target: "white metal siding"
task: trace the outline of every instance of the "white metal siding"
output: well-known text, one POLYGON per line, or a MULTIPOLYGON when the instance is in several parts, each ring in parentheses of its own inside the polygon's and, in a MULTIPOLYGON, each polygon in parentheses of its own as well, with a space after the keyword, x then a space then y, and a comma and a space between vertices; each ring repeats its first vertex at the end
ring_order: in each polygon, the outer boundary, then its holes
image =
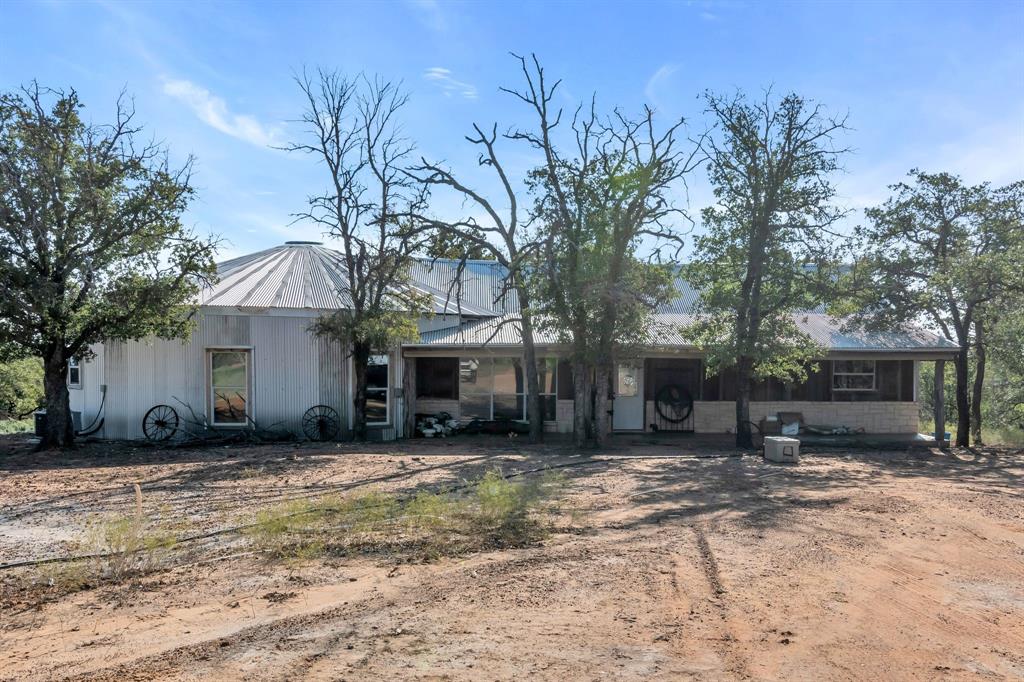
POLYGON ((94 354, 94 358, 80 364, 81 388, 69 388, 69 394, 71 410, 81 412, 82 428, 91 426, 100 410, 103 397, 102 388, 105 382, 104 373, 104 347, 100 344, 95 344, 89 347, 94 354))
POLYGON ((108 390, 103 437, 117 439, 142 438, 142 418, 150 408, 159 404, 172 405, 183 420, 193 420, 186 405, 190 406, 200 421, 207 413, 207 349, 214 347, 252 348, 251 416, 261 427, 284 428, 301 434, 301 418, 306 409, 318 404, 326 404, 337 409, 345 425, 349 397, 343 352, 340 346, 315 337, 308 330, 313 317, 292 317, 265 315, 215 315, 200 312, 196 329, 187 342, 155 339, 107 345, 105 361, 108 390))

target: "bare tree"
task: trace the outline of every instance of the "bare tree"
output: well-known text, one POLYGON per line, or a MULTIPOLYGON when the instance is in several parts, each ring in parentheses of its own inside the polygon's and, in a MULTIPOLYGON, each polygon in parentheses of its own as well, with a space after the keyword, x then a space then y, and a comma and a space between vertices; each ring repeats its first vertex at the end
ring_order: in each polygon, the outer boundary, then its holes
POLYGON ((661 132, 656 132, 655 111, 645 107, 641 116, 632 120, 616 109, 610 116, 599 117, 593 97, 588 108, 578 107, 569 128, 573 142, 564 154, 554 138, 564 113, 551 105, 561 81, 549 83, 537 56, 527 59, 517 56, 526 85, 520 90, 502 88, 529 106, 536 118, 536 127, 510 131, 508 138, 523 141, 542 153, 544 161, 533 175, 536 200, 533 216, 541 233, 543 282, 538 286, 543 302, 545 324, 569 337, 573 348, 574 402, 574 440, 581 446, 590 434, 600 446, 610 431, 609 397, 617 349, 628 343, 643 341, 652 311, 672 295, 672 269, 660 263, 661 250, 669 245, 677 254, 683 239, 676 225, 686 215, 672 204, 672 193, 695 166, 696 148, 687 155, 680 149, 678 135, 685 121, 678 119, 661 132), (636 252, 644 240, 654 246, 649 259, 641 260, 636 252))
POLYGON ((423 187, 408 173, 407 163, 415 147, 402 134, 396 117, 408 100, 395 84, 379 78, 348 79, 336 71, 317 70, 315 78, 305 73, 296 79, 307 101, 301 121, 307 125, 307 141, 290 144, 285 149, 313 155, 326 168, 328 183, 324 192, 309 197, 309 209, 296 214, 297 220, 309 220, 340 241, 346 281, 339 287, 348 300, 348 308, 320 318, 314 326, 314 332, 346 343, 352 356, 354 377, 353 414, 354 437, 359 441, 366 438, 367 370, 372 353, 387 350, 403 340, 416 338, 418 314, 428 309, 429 301, 408 284, 413 254, 423 245, 422 233, 411 228, 406 217, 418 211, 426 196, 423 187))
POLYGON ((422 164, 413 170, 427 186, 450 188, 485 213, 488 222, 482 223, 473 217, 452 221, 448 221, 416 215, 418 224, 450 236, 466 247, 463 252, 484 253, 495 259, 505 270, 505 279, 496 303, 514 293, 518 301, 519 314, 502 319, 494 333, 503 325, 513 325, 518 328, 523 345, 527 396, 527 409, 530 442, 538 442, 542 439, 544 415, 541 402, 535 342, 532 297, 528 284, 528 270, 537 249, 537 244, 520 220, 516 192, 497 155, 495 147, 498 136, 496 123, 488 133, 474 123, 474 134, 465 138, 469 142, 482 148, 478 160, 479 164, 491 168, 499 178, 508 204, 507 213, 498 210, 493 202, 455 177, 451 171, 438 164, 422 159, 422 164))

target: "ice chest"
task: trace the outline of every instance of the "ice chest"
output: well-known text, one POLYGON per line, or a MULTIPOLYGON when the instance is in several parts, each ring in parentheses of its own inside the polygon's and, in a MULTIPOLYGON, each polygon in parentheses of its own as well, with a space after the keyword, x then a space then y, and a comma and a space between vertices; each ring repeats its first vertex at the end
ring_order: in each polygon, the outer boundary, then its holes
POLYGON ((799 460, 799 449, 800 441, 794 438, 770 436, 764 438, 764 445, 765 459, 774 462, 782 462, 797 463, 799 460))

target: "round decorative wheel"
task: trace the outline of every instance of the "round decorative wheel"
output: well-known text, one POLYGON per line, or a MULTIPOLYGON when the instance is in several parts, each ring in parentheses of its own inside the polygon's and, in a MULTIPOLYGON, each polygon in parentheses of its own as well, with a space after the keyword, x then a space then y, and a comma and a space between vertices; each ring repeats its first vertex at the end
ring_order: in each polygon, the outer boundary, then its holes
POLYGON ((333 440, 338 434, 340 422, 338 412, 331 407, 324 405, 318 405, 308 409, 304 414, 302 420, 302 429, 307 438, 313 441, 326 441, 333 440))
POLYGON ((173 407, 166 405, 158 405, 151 408, 145 415, 143 419, 143 429, 146 439, 154 442, 165 441, 173 437, 178 430, 179 418, 173 407))
POLYGON ((693 397, 686 387, 674 384, 670 384, 662 387, 655 396, 655 404, 658 415, 668 423, 682 423, 689 418, 693 410, 693 397))

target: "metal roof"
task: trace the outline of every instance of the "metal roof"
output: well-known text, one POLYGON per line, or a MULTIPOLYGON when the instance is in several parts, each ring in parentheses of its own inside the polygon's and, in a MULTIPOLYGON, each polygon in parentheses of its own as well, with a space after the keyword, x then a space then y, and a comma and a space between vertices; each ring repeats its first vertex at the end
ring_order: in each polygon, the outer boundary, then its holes
MULTIPOLYGON (((200 305, 259 309, 272 308, 291 308, 321 310, 338 310, 350 307, 347 271, 342 253, 315 242, 289 242, 282 245, 229 260, 218 265, 218 282, 202 291, 199 297, 200 305)), ((446 260, 417 259, 411 269, 411 287, 432 297, 436 314, 461 314, 473 317, 498 315, 517 311, 513 295, 496 302, 502 288, 503 271, 497 264, 484 261, 469 261, 461 273, 461 286, 449 291, 449 283, 455 280, 458 261, 446 260)))
MULTIPOLYGON (((218 264, 219 281, 200 294, 200 305, 259 309, 279 307, 329 311, 349 308, 346 267, 341 253, 315 242, 289 242, 282 245, 218 264)), ((422 333, 420 341, 410 346, 519 346, 518 304, 514 292, 502 293, 507 270, 493 261, 467 260, 461 267, 457 259, 415 259, 410 272, 411 286, 432 297, 436 314, 461 314, 472 319, 455 326, 422 333)), ((817 343, 833 351, 948 351, 957 349, 956 344, 930 332, 910 326, 899 332, 844 331, 841 321, 819 311, 793 314, 796 325, 817 343)), ((675 299, 657 309, 647 333, 650 347, 693 348, 684 331, 693 322, 700 296, 688 282, 677 276, 675 299)), ((535 335, 537 345, 557 345, 562 341, 557 333, 539 330, 535 335)))
MULTIPOLYGON (((873 332, 844 330, 840 320, 823 313, 797 313, 792 316, 798 329, 809 335, 816 343, 834 352, 872 351, 915 352, 953 351, 959 348, 956 344, 936 334, 910 326, 899 332, 873 332)), ((470 321, 461 325, 422 333, 419 343, 406 344, 410 346, 445 347, 498 347, 518 346, 521 342, 521 329, 516 315, 506 315, 496 318, 470 321)), ((654 315, 647 331, 648 341, 646 345, 653 348, 694 349, 684 330, 695 322, 694 314, 658 312, 654 315)), ((564 342, 558 335, 549 331, 537 331, 534 335, 536 345, 557 345, 564 342)))

